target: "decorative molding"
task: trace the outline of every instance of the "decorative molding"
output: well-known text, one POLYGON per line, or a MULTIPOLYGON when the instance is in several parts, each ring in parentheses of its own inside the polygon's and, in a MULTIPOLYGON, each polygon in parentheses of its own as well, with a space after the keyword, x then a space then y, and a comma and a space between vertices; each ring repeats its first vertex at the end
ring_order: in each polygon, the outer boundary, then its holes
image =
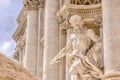
POLYGON ((23 35, 25 31, 27 23, 27 17, 25 16, 22 20, 18 26, 18 27, 12 37, 13 37, 13 38, 17 43, 18 38, 19 40, 20 35, 23 35))
POLYGON ((17 22, 19 25, 25 16, 25 8, 23 7, 19 14, 17 18, 17 22))
POLYGON ((43 7, 44 5, 43 6, 44 2, 43 1, 37 0, 23 0, 23 4, 25 9, 30 10, 31 10, 39 9, 39 7, 43 7))
POLYGON ((23 7, 19 15, 18 16, 17 21, 19 25, 18 26, 12 37, 17 43, 17 39, 18 40, 20 36, 24 34, 27 23, 27 13, 25 12, 25 8, 23 7))
POLYGON ((88 5, 97 4, 101 3, 101 0, 68 0, 68 4, 83 5, 88 5))
POLYGON ((60 22, 66 19, 66 18, 69 19, 68 17, 70 17, 72 15, 80 15, 83 19, 90 20, 94 19, 95 15, 101 16, 102 11, 101 10, 101 4, 87 5, 76 5, 68 4, 64 4, 62 8, 57 12, 57 16, 60 22))

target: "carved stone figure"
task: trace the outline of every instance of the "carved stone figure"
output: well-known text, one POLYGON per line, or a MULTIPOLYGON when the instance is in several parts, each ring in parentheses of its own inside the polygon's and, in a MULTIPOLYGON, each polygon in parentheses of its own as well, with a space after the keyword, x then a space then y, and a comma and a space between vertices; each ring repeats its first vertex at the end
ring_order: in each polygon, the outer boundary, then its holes
POLYGON ((71 80, 96 80, 96 79, 101 77, 103 73, 102 72, 99 68, 100 64, 100 50, 102 43, 101 45, 100 38, 96 35, 95 35, 94 31, 90 29, 88 29, 85 27, 84 26, 84 22, 81 18, 81 17, 77 15, 73 15, 70 19, 69 21, 72 27, 73 27, 73 31, 70 35, 69 40, 68 38, 67 44, 59 53, 50 63, 53 64, 59 62, 59 61, 62 57, 66 55, 67 57, 67 58, 66 62, 69 69, 70 77, 71 75, 71 80), (93 46, 91 45, 92 43, 91 44, 92 40, 94 42, 93 46))

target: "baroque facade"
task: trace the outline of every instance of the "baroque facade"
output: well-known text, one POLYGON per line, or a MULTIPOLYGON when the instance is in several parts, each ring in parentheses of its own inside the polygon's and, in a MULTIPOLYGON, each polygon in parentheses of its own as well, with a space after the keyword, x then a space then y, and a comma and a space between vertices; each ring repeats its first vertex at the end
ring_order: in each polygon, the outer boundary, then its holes
MULTIPOLYGON (((18 25, 19 23, 18 27, 13 35, 13 39, 16 41, 16 45, 15 52, 13 56, 13 58, 17 60, 23 64, 25 68, 38 78, 38 80, 96 80, 101 79, 110 80, 119 80, 120 75, 119 68, 120 70, 119 57, 119 51, 118 47, 120 47, 119 39, 119 18, 119 14, 120 10, 117 10, 117 6, 119 6, 119 1, 118 0, 114 1, 110 0, 109 2, 106 0, 100 1, 102 0, 49 0, 23 0, 23 4, 24 6, 21 11, 17 19, 18 25), (85 24, 81 26, 86 26, 86 28, 92 30, 95 35, 99 37, 101 42, 103 45, 100 50, 99 55, 98 57, 94 56, 89 58, 96 60, 99 58, 99 66, 97 66, 89 61, 88 58, 83 59, 82 61, 91 66, 92 66, 93 71, 88 71, 92 75, 96 73, 94 71, 102 72, 102 76, 101 76, 97 79, 94 78, 90 79, 83 78, 83 79, 72 77, 71 78, 70 70, 70 66, 67 66, 68 56, 67 58, 68 55, 61 57, 59 63, 55 64, 50 64, 51 61, 57 59, 55 60, 59 59, 55 57, 67 44, 69 42, 70 36, 74 31, 75 33, 73 26, 71 25, 77 22, 73 21, 74 23, 70 22, 70 17, 76 15, 80 16, 82 20, 85 24), (114 42, 116 44, 111 44, 114 42), (112 36, 115 35, 117 36, 112 36)), ((91 43, 86 51, 87 51, 91 50, 94 46, 92 45, 95 43, 91 43)), ((84 36, 79 39, 82 40, 81 38, 85 37, 84 41, 85 40, 87 39, 86 37, 84 36)), ((87 55, 83 56, 87 58, 87 55)), ((90 69, 91 67, 87 67, 90 69)), ((80 43, 82 42, 77 41, 80 43)), ((75 25, 78 26, 78 24, 75 25)), ((88 33, 87 36, 89 35, 88 33)), ((95 40, 94 38, 93 41, 95 40)), ((80 59, 79 57, 78 60, 80 59)), ((94 62, 96 61, 91 61, 94 62)))

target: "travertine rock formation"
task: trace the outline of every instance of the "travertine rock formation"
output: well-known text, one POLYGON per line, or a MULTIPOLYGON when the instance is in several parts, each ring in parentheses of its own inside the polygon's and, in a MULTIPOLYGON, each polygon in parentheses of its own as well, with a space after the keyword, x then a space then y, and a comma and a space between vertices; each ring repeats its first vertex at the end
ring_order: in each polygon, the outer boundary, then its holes
POLYGON ((36 79, 24 68, 23 68, 22 64, 21 64, 18 62, 14 60, 10 59, 1 53, 0 54, 0 80, 38 80, 36 79))

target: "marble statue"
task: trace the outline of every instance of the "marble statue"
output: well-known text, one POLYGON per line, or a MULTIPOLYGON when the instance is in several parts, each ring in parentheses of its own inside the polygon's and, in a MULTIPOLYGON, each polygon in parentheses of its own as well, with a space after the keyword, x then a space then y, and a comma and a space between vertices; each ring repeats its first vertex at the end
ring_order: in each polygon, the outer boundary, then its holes
POLYGON ((69 73, 70 73, 71 80, 96 80, 102 76, 103 74, 99 67, 100 65, 100 53, 101 55, 100 51, 102 44, 99 37, 96 35, 95 34, 93 30, 89 29, 88 29, 84 26, 84 22, 81 17, 82 16, 75 15, 71 16, 71 17, 69 21, 71 25, 73 28, 73 32, 71 33, 66 45, 58 54, 50 63, 53 64, 59 62, 61 58, 65 56, 65 55, 67 56, 66 63, 69 69, 69 73))

